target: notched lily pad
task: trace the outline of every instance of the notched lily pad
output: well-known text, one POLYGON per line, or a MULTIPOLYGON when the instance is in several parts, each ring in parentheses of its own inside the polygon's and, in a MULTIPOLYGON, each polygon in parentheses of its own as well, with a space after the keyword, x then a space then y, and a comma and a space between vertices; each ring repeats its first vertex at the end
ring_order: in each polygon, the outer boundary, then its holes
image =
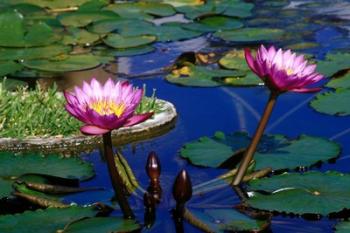
POLYGON ((345 70, 350 68, 350 53, 329 53, 328 55, 327 53, 325 60, 318 61, 317 64, 317 71, 327 77, 330 77, 340 71, 345 70))
POLYGON ((226 41, 237 42, 242 42, 259 43, 263 41, 272 41, 281 39, 283 37, 284 31, 280 29, 270 28, 243 28, 241 29, 218 32, 215 33, 214 36, 218 37, 226 41))
POLYGON ((340 76, 334 77, 326 84, 327 87, 334 88, 350 88, 350 71, 347 71, 346 73, 340 76))
POLYGON ((324 173, 316 171, 312 171, 301 174, 297 173, 287 173, 269 178, 258 179, 250 182, 248 188, 251 191, 263 191, 271 194, 262 194, 257 192, 253 192, 253 196, 248 199, 247 203, 253 207, 259 209, 298 214, 315 214, 326 215, 337 212, 350 208, 350 175, 331 171, 324 173))
POLYGON ((133 48, 141 46, 144 46, 152 43, 158 39, 154 36, 150 35, 130 36, 124 36, 117 34, 109 34, 104 40, 103 38, 104 43, 111 47, 118 49, 122 49, 133 48))
MULTIPOLYGON (((264 136, 258 147, 257 152, 254 157, 256 163, 254 169, 259 170, 270 167, 274 170, 289 169, 293 169, 299 167, 308 167, 320 161, 325 161, 338 156, 340 149, 339 145, 324 138, 314 137, 303 135, 296 139, 289 139, 282 135, 271 135, 264 136)), ((250 139, 247 134, 238 132, 228 135, 218 132, 212 138, 203 137, 196 141, 185 144, 180 153, 182 157, 188 159, 195 165, 210 167, 220 167, 235 158, 231 157, 239 150, 248 146, 250 139)))
POLYGON ((243 27, 243 24, 238 20, 230 17, 217 15, 219 16, 210 16, 203 18, 200 19, 192 23, 187 24, 183 24, 183 28, 190 30, 204 32, 213 32, 221 30, 230 30, 237 29, 243 27))
POLYGON ((310 106, 319 112, 331 115, 343 116, 347 116, 350 115, 350 106, 349 102, 350 96, 350 89, 347 89, 339 88, 334 91, 324 92, 326 93, 320 93, 316 95, 315 99, 310 102, 310 106))

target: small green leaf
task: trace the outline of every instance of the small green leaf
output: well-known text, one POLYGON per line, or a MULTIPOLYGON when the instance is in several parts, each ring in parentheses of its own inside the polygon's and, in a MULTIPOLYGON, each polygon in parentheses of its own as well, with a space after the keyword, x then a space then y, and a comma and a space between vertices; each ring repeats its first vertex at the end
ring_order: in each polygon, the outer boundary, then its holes
POLYGON ((270 41, 279 40, 283 37, 284 31, 280 29, 266 28, 243 28, 241 29, 218 32, 215 33, 214 36, 218 37, 226 41, 239 42, 250 42, 259 43, 263 41, 270 41))
POLYGON ((342 116, 346 116, 350 115, 350 106, 349 102, 350 94, 350 89, 345 89, 339 88, 334 91, 331 91, 317 94, 314 100, 311 101, 310 104, 316 111, 327 114, 332 115, 342 116))
POLYGON ((317 64, 317 71, 327 77, 330 77, 337 73, 338 71, 345 70, 350 68, 350 53, 329 53, 328 55, 327 53, 325 60, 318 61, 317 64))
POLYGON ((350 72, 348 72, 342 76, 338 77, 333 77, 326 85, 327 87, 334 88, 350 88, 350 72))

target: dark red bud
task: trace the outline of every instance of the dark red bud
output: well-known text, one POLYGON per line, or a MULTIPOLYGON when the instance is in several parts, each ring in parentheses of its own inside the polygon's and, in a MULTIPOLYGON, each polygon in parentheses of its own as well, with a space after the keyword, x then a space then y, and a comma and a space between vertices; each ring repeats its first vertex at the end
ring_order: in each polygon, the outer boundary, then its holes
POLYGON ((149 153, 146 165, 146 171, 148 175, 151 179, 152 180, 159 180, 159 179, 161 172, 161 167, 159 159, 157 155, 154 151, 153 151, 149 153))
POLYGON ((173 195, 175 200, 179 203, 184 203, 191 199, 192 195, 192 185, 191 180, 189 175, 185 170, 181 170, 179 174, 177 176, 174 183, 173 188, 173 195))

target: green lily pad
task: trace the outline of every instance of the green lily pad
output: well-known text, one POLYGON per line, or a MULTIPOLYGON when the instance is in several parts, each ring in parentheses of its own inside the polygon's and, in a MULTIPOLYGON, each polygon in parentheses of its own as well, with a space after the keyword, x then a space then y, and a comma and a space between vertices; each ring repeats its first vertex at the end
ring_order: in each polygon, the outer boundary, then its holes
POLYGON ((115 18, 117 19, 100 20, 102 21, 95 22, 89 27, 89 31, 96 33, 102 34, 106 34, 110 32, 121 30, 123 30, 123 28, 136 28, 151 27, 154 25, 150 22, 145 21, 143 20, 135 19, 115 18))
POLYGON ((317 64, 317 71, 327 77, 331 77, 332 76, 339 71, 349 69, 350 67, 350 53, 329 53, 331 54, 327 54, 325 60, 318 61, 317 64))
POLYGON ((239 42, 250 42, 259 43, 262 41, 268 41, 279 40, 283 37, 284 31, 280 29, 268 28, 244 28, 240 29, 227 31, 217 32, 213 35, 226 41, 239 42))
POLYGON ((245 59, 244 52, 243 50, 233 50, 229 52, 223 57, 219 60, 219 65, 227 69, 236 69, 246 71, 250 71, 250 68, 249 68, 245 59))
POLYGON ((134 231, 140 228, 140 226, 135 220, 118 218, 116 217, 96 217, 94 218, 88 218, 76 221, 70 224, 65 228, 64 233, 100 233, 121 232, 129 232, 134 231))
POLYGON ((246 75, 241 77, 229 77, 225 78, 222 80, 223 84, 231 86, 251 86, 264 85, 264 82, 252 72, 250 72, 246 75))
POLYGON ((55 44, 56 45, 53 45, 42 47, 17 48, 0 48, 0 60, 14 60, 23 61, 29 59, 36 59, 49 58, 63 54, 68 54, 71 50, 71 48, 67 46, 55 44))
POLYGON ((54 57, 54 59, 48 60, 42 60, 42 59, 26 61, 23 64, 25 67, 38 70, 52 72, 59 72, 57 73, 75 71, 79 70, 88 69, 96 67, 101 64, 101 63, 98 57, 88 54, 84 54, 82 55, 72 55, 64 57, 58 57, 56 61, 54 57))
POLYGON ((346 233, 350 232, 350 222, 346 221, 338 223, 335 227, 336 231, 335 229, 335 233, 346 233))
POLYGON ((34 5, 39 6, 43 8, 50 8, 54 9, 59 8, 64 8, 76 6, 79 6, 87 2, 92 1, 90 0, 63 0, 57 1, 39 0, 4 0, 2 1, 7 2, 10 4, 20 4, 25 3, 34 5))
POLYGON ((191 209, 190 211, 192 215, 205 224, 206 228, 211 230, 211 232, 221 233, 228 232, 234 232, 249 231, 256 232, 260 231, 268 226, 268 222, 263 220, 256 220, 233 209, 207 209, 201 210, 191 209))
POLYGON ((288 48, 292 50, 302 50, 306 49, 315 48, 319 46, 319 44, 312 42, 300 42, 302 43, 297 43, 288 45, 287 48, 288 48))
POLYGON ((109 46, 117 49, 121 49, 132 48, 146 45, 152 43, 157 39, 156 37, 151 35, 131 36, 124 36, 117 34, 110 34, 106 37, 108 38, 103 39, 104 43, 109 46))
POLYGON ((70 222, 83 218, 96 216, 97 212, 93 207, 88 207, 84 208, 80 207, 70 207, 61 209, 49 208, 45 210, 29 211, 20 214, 10 215, 4 215, 0 216, 0 232, 17 233, 42 233, 55 232, 60 229, 63 229, 64 226, 70 222))
POLYGON ((85 45, 90 45, 99 40, 100 39, 100 35, 93 33, 87 31, 83 29, 76 28, 70 27, 72 28, 68 28, 67 31, 68 34, 63 37, 63 39, 62 43, 68 45, 74 45, 81 44, 87 46, 85 45))
POLYGON ((187 30, 182 28, 182 24, 180 23, 168 23, 157 26, 155 25, 148 26, 142 25, 137 25, 126 27, 120 28, 118 31, 120 35, 127 36, 149 35, 153 35, 157 37, 157 41, 164 42, 176 41, 181 40, 189 39, 200 36, 203 33, 187 30))
MULTIPOLYGON (((196 6, 204 4, 206 2, 203 0, 162 0, 162 2, 169 4, 175 7, 186 6, 190 5, 191 6, 196 6)), ((155 0, 153 1, 157 1, 159 0, 155 0)))
POLYGON ((310 106, 319 112, 331 115, 343 116, 347 116, 350 115, 350 107, 349 103, 350 93, 350 89, 345 89, 339 88, 334 91, 324 92, 326 93, 320 93, 316 95, 315 99, 310 102, 310 106))
POLYGON ((37 154, 31 154, 15 155, 11 153, 7 152, 0 152, 0 177, 9 178, 13 179, 22 175, 31 173, 49 175, 65 178, 74 178, 82 180, 86 180, 92 178, 94 175, 94 171, 92 165, 83 161, 80 159, 75 157, 67 158, 63 158, 57 155, 50 155, 44 156, 37 154))
POLYGON ((10 61, 0 62, 0 77, 10 74, 12 74, 16 72, 21 70, 23 67, 22 65, 16 62, 10 61))
POLYGON ((0 13, 0 46, 9 47, 25 47, 42 46, 51 44, 56 41, 61 37, 54 33, 52 29, 46 24, 42 22, 36 23, 29 26, 25 26, 24 19, 23 15, 15 11, 8 11, 0 13))
POLYGON ((97 21, 111 19, 115 19, 120 18, 120 16, 111 11, 94 11, 90 12, 86 11, 79 11, 77 12, 76 12, 61 14, 58 18, 62 25, 67 26, 79 27, 83 27, 97 21))
POLYGON ((183 24, 183 28, 190 30, 204 32, 213 32, 221 30, 230 30, 237 29, 243 27, 243 24, 238 20, 230 17, 224 16, 209 16, 204 18, 203 18, 193 23, 185 24, 183 24))
POLYGON ((204 4, 200 5, 186 5, 175 8, 179 13, 184 13, 187 18, 194 19, 203 16, 207 15, 220 14, 225 16, 238 17, 242 18, 251 16, 251 11, 254 6, 253 4, 237 0, 217 0, 213 1, 208 1, 204 4))
POLYGON ((298 214, 314 214, 327 215, 331 213, 338 212, 344 209, 350 209, 350 175, 346 174, 342 174, 334 171, 323 173, 316 171, 312 171, 301 174, 297 173, 287 173, 269 178, 258 179, 250 182, 248 188, 251 191, 257 191, 259 190, 271 193, 272 194, 262 194, 255 192, 252 197, 246 202, 254 208, 282 212, 298 214))
MULTIPOLYGON (((310 166, 320 161, 325 161, 338 156, 340 149, 339 145, 326 139, 303 135, 296 139, 289 139, 281 135, 273 135, 269 136, 265 136, 260 143, 254 157, 256 163, 254 168, 258 170, 270 167, 274 170, 289 169, 293 169, 299 167, 305 167, 310 166)), ((203 137, 196 141, 185 144, 180 153, 182 157, 188 159, 192 164, 207 167, 219 167, 232 157, 239 149, 246 148, 249 144, 250 140, 247 134, 237 132, 233 134, 225 135, 222 133, 216 133, 213 138, 203 137)))
POLYGON ((0 199, 10 196, 13 191, 12 186, 13 181, 4 179, 2 178, 0 178, 0 199))
POLYGON ((223 85, 223 84, 219 82, 216 78, 221 78, 233 76, 240 76, 245 75, 237 71, 233 71, 221 69, 211 69, 207 67, 201 66, 197 66, 191 63, 186 62, 182 68, 175 70, 170 74, 166 76, 166 80, 172 83, 185 86, 208 87, 213 87, 223 85))
POLYGON ((176 12, 174 8, 171 5, 163 3, 155 2, 137 2, 127 3, 123 2, 125 3, 120 3, 112 4, 105 8, 114 12, 124 18, 137 18, 141 19, 144 18, 148 19, 152 18, 152 16, 164 17, 174 15, 176 12))
POLYGON ((326 85, 327 87, 336 88, 350 88, 350 72, 348 72, 344 75, 339 77, 333 77, 326 85))
POLYGON ((144 54, 152 52, 156 49, 155 48, 151 46, 145 45, 147 46, 141 46, 132 48, 122 49, 117 49, 103 48, 96 50, 93 51, 93 54, 96 55, 101 56, 114 57, 131 56, 144 54))

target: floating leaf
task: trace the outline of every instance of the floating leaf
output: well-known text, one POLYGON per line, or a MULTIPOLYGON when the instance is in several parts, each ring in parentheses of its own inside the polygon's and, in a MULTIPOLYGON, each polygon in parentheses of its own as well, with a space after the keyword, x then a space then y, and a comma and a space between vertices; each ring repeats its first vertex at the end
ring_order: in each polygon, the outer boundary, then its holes
POLYGON ((350 89, 345 89, 339 88, 334 91, 324 92, 326 93, 320 93, 316 95, 315 99, 310 102, 311 107, 313 107, 316 111, 327 114, 341 116, 346 116, 350 115, 350 106, 349 102, 350 96, 350 89))
POLYGON ((70 207, 62 209, 49 208, 45 210, 29 211, 20 214, 10 215, 4 215, 0 216, 0 232, 23 233, 23 232, 30 233, 42 233, 55 232, 63 227, 70 222, 83 218, 96 216, 97 212, 93 207, 88 207, 84 208, 80 207, 70 207))
POLYGON ((8 62, 0 62, 0 77, 10 74, 12 74, 16 72, 21 70, 23 67, 22 65, 16 62, 10 61, 6 61, 8 62))
POLYGON ((333 77, 326 85, 327 87, 336 88, 350 88, 350 72, 348 72, 344 75, 339 77, 333 77))
POLYGON ((350 232, 350 222, 346 221, 338 223, 335 227, 336 231, 335 229, 335 233, 346 233, 350 232))
POLYGON ((59 8, 64 8, 82 5, 83 4, 92 0, 62 0, 58 1, 38 0, 4 0, 2 1, 7 2, 11 4, 20 4, 25 3, 39 6, 43 8, 50 8, 54 9, 59 8))
POLYGON ((334 171, 323 173, 316 171, 312 171, 301 174, 297 173, 287 173, 269 178, 263 178, 250 182, 248 188, 251 191, 264 191, 272 194, 262 194, 255 192, 253 196, 247 201, 252 207, 265 210, 299 214, 317 214, 326 215, 346 209, 350 209, 350 175, 346 174, 342 174, 334 171))
POLYGON ((186 62, 182 68, 174 70, 170 75, 166 76, 166 80, 172 83, 185 86, 208 87, 213 87, 223 85, 219 82, 214 78, 220 78, 234 76, 242 76, 243 74, 238 71, 234 71, 219 69, 211 69, 207 67, 201 66, 197 66, 186 62))
POLYGON ((96 67, 101 64, 97 56, 89 55, 91 54, 87 55, 83 54, 85 55, 71 55, 66 57, 62 57, 62 61, 60 57, 58 57, 57 60, 53 60, 55 59, 47 60, 34 60, 26 61, 22 64, 28 68, 51 72, 65 72, 74 71, 92 68, 96 67))
POLYGON ((124 18, 140 18, 138 19, 144 18, 149 19, 153 17, 151 16, 157 16, 162 17, 174 15, 176 12, 172 6, 168 4, 156 2, 133 2, 131 3, 120 3, 112 4, 105 8, 106 9, 116 12, 119 15, 124 18))
POLYGON ((88 218, 76 221, 70 224, 64 229, 64 233, 100 233, 121 232, 129 232, 134 231, 140 228, 140 226, 135 220, 118 218, 116 217, 96 217, 94 218, 88 218))
POLYGON ((67 29, 67 33, 69 33, 63 37, 63 44, 70 45, 74 45, 81 44, 87 46, 85 45, 90 45, 99 40, 100 38, 101 37, 97 34, 89 32, 83 29, 75 28, 71 27, 67 29))
POLYGON ((10 196, 13 191, 12 186, 13 181, 4 179, 2 178, 0 178, 0 199, 10 196))
POLYGON ((145 45, 147 46, 141 46, 133 48, 121 49, 120 49, 100 48, 96 50, 92 51, 94 55, 112 57, 131 56, 149 53, 154 51, 155 49, 154 47, 145 45))
POLYGON ((262 41, 270 41, 277 40, 281 39, 284 33, 284 31, 280 29, 266 28, 243 28, 241 29, 218 32, 215 33, 214 36, 218 37, 226 41, 239 42, 251 42, 258 43, 262 41))
POLYGON ((325 60, 318 61, 317 64, 317 71, 327 77, 331 77, 332 76, 339 71, 343 70, 348 69, 350 68, 350 53, 329 53, 331 54, 327 54, 325 60))
POLYGON ((300 42, 302 43, 291 44, 286 47, 292 50, 302 50, 306 49, 315 48, 319 46, 319 44, 312 42, 300 42))
POLYGON ((133 36, 124 36, 117 34, 110 34, 106 37, 108 38, 103 39, 104 43, 111 47, 118 49, 134 48, 137 47, 146 45, 156 41, 157 37, 149 35, 133 36))
POLYGON ((0 46, 9 47, 27 47, 48 45, 60 39, 60 36, 54 33, 52 29, 46 24, 42 22, 36 23, 32 25, 26 27, 24 21, 24 17, 19 13, 15 11, 8 11, 0 13, 0 46))
POLYGON ((236 69, 246 71, 250 71, 250 68, 249 68, 245 59, 244 52, 243 50, 234 50, 230 51, 223 57, 219 60, 219 65, 227 69, 236 69))
POLYGON ((67 46, 60 45, 56 44, 58 45, 53 45, 42 47, 17 48, 0 48, 0 60, 16 60, 21 61, 29 59, 35 59, 50 58, 58 55, 65 54, 66 54, 71 51, 71 48, 67 46))
POLYGON ((13 178, 19 177, 24 174, 34 173, 39 174, 50 175, 65 178, 74 178, 82 180, 86 180, 94 176, 94 172, 92 166, 80 159, 75 157, 67 158, 63 158, 57 155, 50 155, 44 156, 37 154, 31 154, 15 155, 11 153, 7 152, 0 152, 0 177, 13 178))
POLYGON ((88 25, 91 23, 102 20, 120 18, 120 16, 111 11, 93 11, 89 12, 87 11, 83 11, 81 12, 76 12, 61 14, 58 18, 62 25, 67 26, 79 27, 83 27, 88 25))
POLYGON ((109 33, 114 31, 123 30, 123 28, 136 28, 136 30, 139 28, 150 27, 155 26, 151 23, 146 21, 136 19, 132 19, 116 18, 117 19, 102 20, 94 23, 89 27, 89 31, 96 33, 103 34, 109 33))
POLYGON ((204 32, 213 32, 221 30, 231 30, 235 29, 240 28, 244 25, 238 20, 230 17, 224 16, 209 16, 204 18, 203 18, 195 22, 187 24, 183 24, 183 28, 190 30, 204 32))
POLYGON ((256 220, 233 209, 211 209, 197 210, 191 208, 190 214, 200 221, 205 224, 206 229, 211 230, 209 231, 219 233, 230 232, 234 232, 249 231, 256 232, 260 231, 268 226, 268 222, 264 220, 256 220))
POLYGON ((251 72, 249 72, 246 76, 238 77, 229 77, 225 78, 222 80, 223 84, 227 85, 236 86, 249 86, 264 85, 264 82, 253 73, 251 72))
MULTIPOLYGON (((310 166, 320 161, 326 161, 337 156, 340 151, 339 145, 326 139, 303 135, 296 139, 291 140, 281 135, 273 135, 269 136, 264 136, 254 157, 256 162, 255 169, 258 170, 270 167, 274 170, 287 169, 291 169, 302 166, 310 166)), ((250 141, 249 137, 245 134, 240 132, 228 135, 225 135, 221 133, 216 133, 213 138, 203 137, 196 141, 185 144, 181 151, 181 156, 188 159, 195 165, 211 167, 218 167, 231 158, 239 149, 246 148, 250 141)))

